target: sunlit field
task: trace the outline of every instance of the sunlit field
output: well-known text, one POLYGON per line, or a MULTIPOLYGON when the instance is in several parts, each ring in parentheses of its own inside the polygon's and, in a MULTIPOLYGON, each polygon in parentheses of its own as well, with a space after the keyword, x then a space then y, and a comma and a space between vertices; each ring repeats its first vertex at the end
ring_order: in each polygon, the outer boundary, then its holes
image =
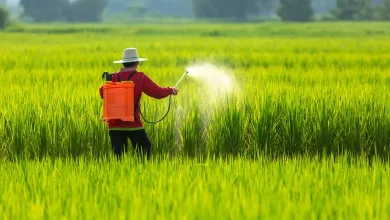
MULTIPOLYGON (((341 23, 297 24, 250 24, 119 25, 15 26, 0 34, 0 74, 2 78, 0 105, 0 217, 5 219, 36 218, 156 218, 191 219, 228 218, 234 219, 279 218, 374 218, 387 219, 390 215, 388 158, 390 154, 390 23, 341 23), (178 96, 173 96, 169 114, 162 122, 155 124, 144 123, 151 141, 153 157, 151 161, 137 161, 134 151, 130 151, 121 162, 113 158, 106 125, 102 121, 102 102, 97 89, 103 84, 102 72, 116 72, 121 66, 112 62, 121 58, 123 48, 136 47, 141 57, 149 58, 138 67, 161 86, 173 86, 187 69, 199 65, 216 67, 231 77, 230 83, 216 83, 219 79, 210 68, 200 77, 186 76, 180 84, 178 96)), ((144 95, 141 102, 142 113, 147 120, 158 120, 167 112, 169 99, 156 100, 144 95)))
POLYGON ((372 165, 360 160, 349 161, 343 157, 336 161, 326 160, 311 160, 307 157, 290 159, 269 160, 263 157, 253 163, 243 159, 227 160, 207 160, 202 162, 174 159, 142 163, 127 157, 119 163, 114 160, 79 159, 78 162, 61 159, 42 162, 31 162, 3 163, 0 169, 0 196, 0 215, 2 219, 152 219, 309 219, 388 219, 390 212, 389 188, 390 184, 389 166, 376 162, 372 165))

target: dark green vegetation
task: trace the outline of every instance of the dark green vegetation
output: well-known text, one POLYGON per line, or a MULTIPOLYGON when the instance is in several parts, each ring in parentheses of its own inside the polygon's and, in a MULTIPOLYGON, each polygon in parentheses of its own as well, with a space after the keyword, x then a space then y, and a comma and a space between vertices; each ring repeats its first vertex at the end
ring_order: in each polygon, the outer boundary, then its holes
POLYGON ((20 17, 35 22, 49 22, 56 21, 79 22, 98 22, 102 21, 102 16, 103 12, 107 5, 107 0, 78 0, 74 1, 64 0, 21 0, 20 5, 23 9, 23 13, 20 17))
POLYGON ((9 14, 8 10, 7 10, 1 6, 0 7, 0 31, 6 28, 9 22, 9 14))
POLYGON ((17 11, 23 11, 21 18, 23 21, 42 22, 51 22, 55 21, 70 22, 92 22, 113 21, 124 23, 136 20, 146 21, 150 20, 159 21, 167 19, 193 19, 197 20, 201 19, 236 22, 267 20, 299 21, 304 22, 314 20, 382 20, 389 21, 390 0, 335 0, 331 1, 317 0, 202 0, 139 0, 135 1, 115 0, 21 0, 17 11))

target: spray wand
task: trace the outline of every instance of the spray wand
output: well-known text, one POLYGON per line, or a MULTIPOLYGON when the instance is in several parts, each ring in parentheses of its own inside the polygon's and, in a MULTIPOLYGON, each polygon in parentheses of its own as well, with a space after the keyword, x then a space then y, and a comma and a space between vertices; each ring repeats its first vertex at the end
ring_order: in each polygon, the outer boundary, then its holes
POLYGON ((187 73, 188 75, 188 71, 186 71, 182 76, 174 87, 175 89, 184 77, 187 73))
MULTIPOLYGON (((168 114, 170 110, 171 103, 171 99, 172 95, 170 95, 169 100, 168 109, 166 113, 160 120, 151 122, 145 119, 143 115, 142 114, 141 109, 140 111, 141 117, 146 121, 144 122, 151 123, 157 123, 163 120, 168 114)), ((186 71, 179 80, 174 87, 175 89, 184 77, 187 73, 188 75, 188 71, 186 71)))

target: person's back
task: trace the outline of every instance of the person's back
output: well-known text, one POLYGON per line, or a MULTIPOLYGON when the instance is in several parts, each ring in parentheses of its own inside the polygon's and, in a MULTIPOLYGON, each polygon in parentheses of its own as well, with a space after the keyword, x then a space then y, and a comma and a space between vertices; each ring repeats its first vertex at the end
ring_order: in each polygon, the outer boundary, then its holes
MULTIPOLYGON (((121 81, 128 80, 133 81, 135 85, 134 90, 135 122, 127 122, 119 120, 109 120, 108 125, 111 143, 115 154, 119 156, 125 151, 127 151, 127 138, 130 138, 133 146, 139 151, 138 145, 142 145, 143 152, 147 154, 148 159, 150 155, 151 145, 144 128, 140 116, 140 105, 142 94, 143 93, 156 99, 161 99, 169 96, 170 95, 177 95, 178 91, 176 88, 168 87, 160 87, 148 77, 145 73, 137 71, 138 61, 148 60, 144 58, 138 58, 138 54, 135 48, 128 48, 124 50, 122 60, 116 61, 113 63, 122 63, 123 67, 118 72, 121 81)), ((103 85, 99 89, 101 98, 103 99, 103 85)), ((116 75, 113 75, 113 81, 116 82, 116 75)))

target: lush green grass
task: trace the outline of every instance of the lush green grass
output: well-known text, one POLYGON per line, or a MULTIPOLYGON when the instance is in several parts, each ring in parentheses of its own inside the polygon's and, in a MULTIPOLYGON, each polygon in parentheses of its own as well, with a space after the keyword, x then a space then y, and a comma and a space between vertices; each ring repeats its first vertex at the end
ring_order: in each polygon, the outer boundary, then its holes
POLYGON ((388 37, 390 33, 390 24, 387 22, 378 23, 366 22, 350 22, 346 23, 340 22, 329 22, 307 23, 298 24, 273 22, 265 23, 243 23, 239 24, 225 23, 210 23, 209 21, 192 23, 191 21, 185 22, 173 21, 172 24, 164 24, 142 23, 138 21, 134 21, 134 23, 122 24, 67 24, 55 23, 47 25, 32 25, 14 24, 6 29, 8 33, 27 33, 60 34, 88 33, 105 34, 124 34, 142 36, 176 36, 201 37, 207 36, 216 37, 286 37, 290 38, 313 37, 323 38, 324 37, 334 37, 338 38, 343 37, 374 37, 379 36, 384 37, 388 37))
MULTIPOLYGON (((173 86, 189 64, 205 61, 228 68, 236 80, 235 85, 239 88, 234 94, 214 102, 209 102, 210 93, 199 82, 187 77, 180 85, 180 95, 174 98, 172 111, 164 122, 154 125, 145 125, 152 139, 154 155, 180 152, 186 155, 229 154, 251 156, 263 151, 276 155, 303 153, 313 154, 327 152, 336 154, 342 152, 372 155, 376 153, 388 158, 390 138, 389 103, 390 44, 387 35, 369 36, 358 34, 362 29, 385 30, 389 24, 336 24, 341 35, 310 37, 310 33, 302 32, 302 37, 289 38, 283 34, 272 37, 251 37, 251 30, 264 28, 264 33, 278 32, 284 27, 295 31, 310 30, 337 30, 330 24, 297 24, 290 26, 284 24, 242 25, 202 26, 198 24, 183 26, 168 25, 150 28, 142 25, 123 28, 123 35, 116 26, 110 27, 114 32, 100 33, 47 34, 43 33, 2 33, 0 45, 0 72, 2 79, 0 106, 1 112, 0 116, 1 158, 8 158, 24 154, 34 157, 50 156, 105 155, 110 151, 106 127, 100 120, 102 104, 97 88, 102 85, 101 76, 102 71, 116 71, 120 66, 112 64, 113 60, 119 59, 125 47, 138 47, 140 55, 150 59, 139 67, 162 86, 173 86), (204 30, 218 29, 242 32, 241 36, 213 37, 194 34, 200 27, 204 30), (142 29, 156 32, 152 35, 131 33, 142 29), (157 35, 160 30, 166 30, 166 34, 157 35)), ((143 100, 144 114, 150 120, 160 118, 167 108, 168 100, 153 100, 145 96, 143 100)), ((76 28, 99 28, 94 26, 76 26, 76 28)), ((50 28, 42 25, 41 30, 50 28)))
MULTIPOLYGON (((389 23, 322 23, 318 24, 215 24, 107 26, 84 25, 68 26, 28 26, 14 27, 0 34, 0 75, 2 79, 0 107, 0 219, 44 218, 89 219, 103 218, 226 219, 362 219, 386 219, 390 216, 389 185, 389 165, 382 161, 365 159, 376 154, 377 158, 387 159, 390 154, 390 116, 389 112, 390 60, 389 23), (165 121, 155 125, 145 124, 153 145, 154 159, 147 162, 140 162, 130 156, 119 162, 112 158, 107 129, 100 119, 102 111, 102 101, 98 94, 102 71, 117 71, 119 66, 111 63, 121 57, 122 50, 127 47, 137 47, 141 56, 150 58, 139 67, 161 86, 173 86, 189 65, 205 61, 228 69, 235 79, 234 92, 226 96, 219 96, 202 82, 187 76, 179 86, 179 96, 173 97, 172 110, 165 121), (188 159, 185 155, 204 159, 188 159)), ((143 96, 143 114, 150 120, 157 119, 165 113, 169 100, 156 100, 143 96)))
POLYGON ((40 162, 29 162, 23 161, 1 164, 0 169, 0 218, 5 219, 103 219, 260 219, 387 219, 390 215, 390 183, 389 166, 375 161, 371 166, 363 159, 349 161, 345 158, 333 161, 304 158, 269 160, 262 157, 253 163, 245 159, 225 160, 207 160, 200 162, 177 159, 156 161, 143 163, 127 158, 119 163, 114 160, 79 159, 75 161, 71 160, 47 160, 40 162))

